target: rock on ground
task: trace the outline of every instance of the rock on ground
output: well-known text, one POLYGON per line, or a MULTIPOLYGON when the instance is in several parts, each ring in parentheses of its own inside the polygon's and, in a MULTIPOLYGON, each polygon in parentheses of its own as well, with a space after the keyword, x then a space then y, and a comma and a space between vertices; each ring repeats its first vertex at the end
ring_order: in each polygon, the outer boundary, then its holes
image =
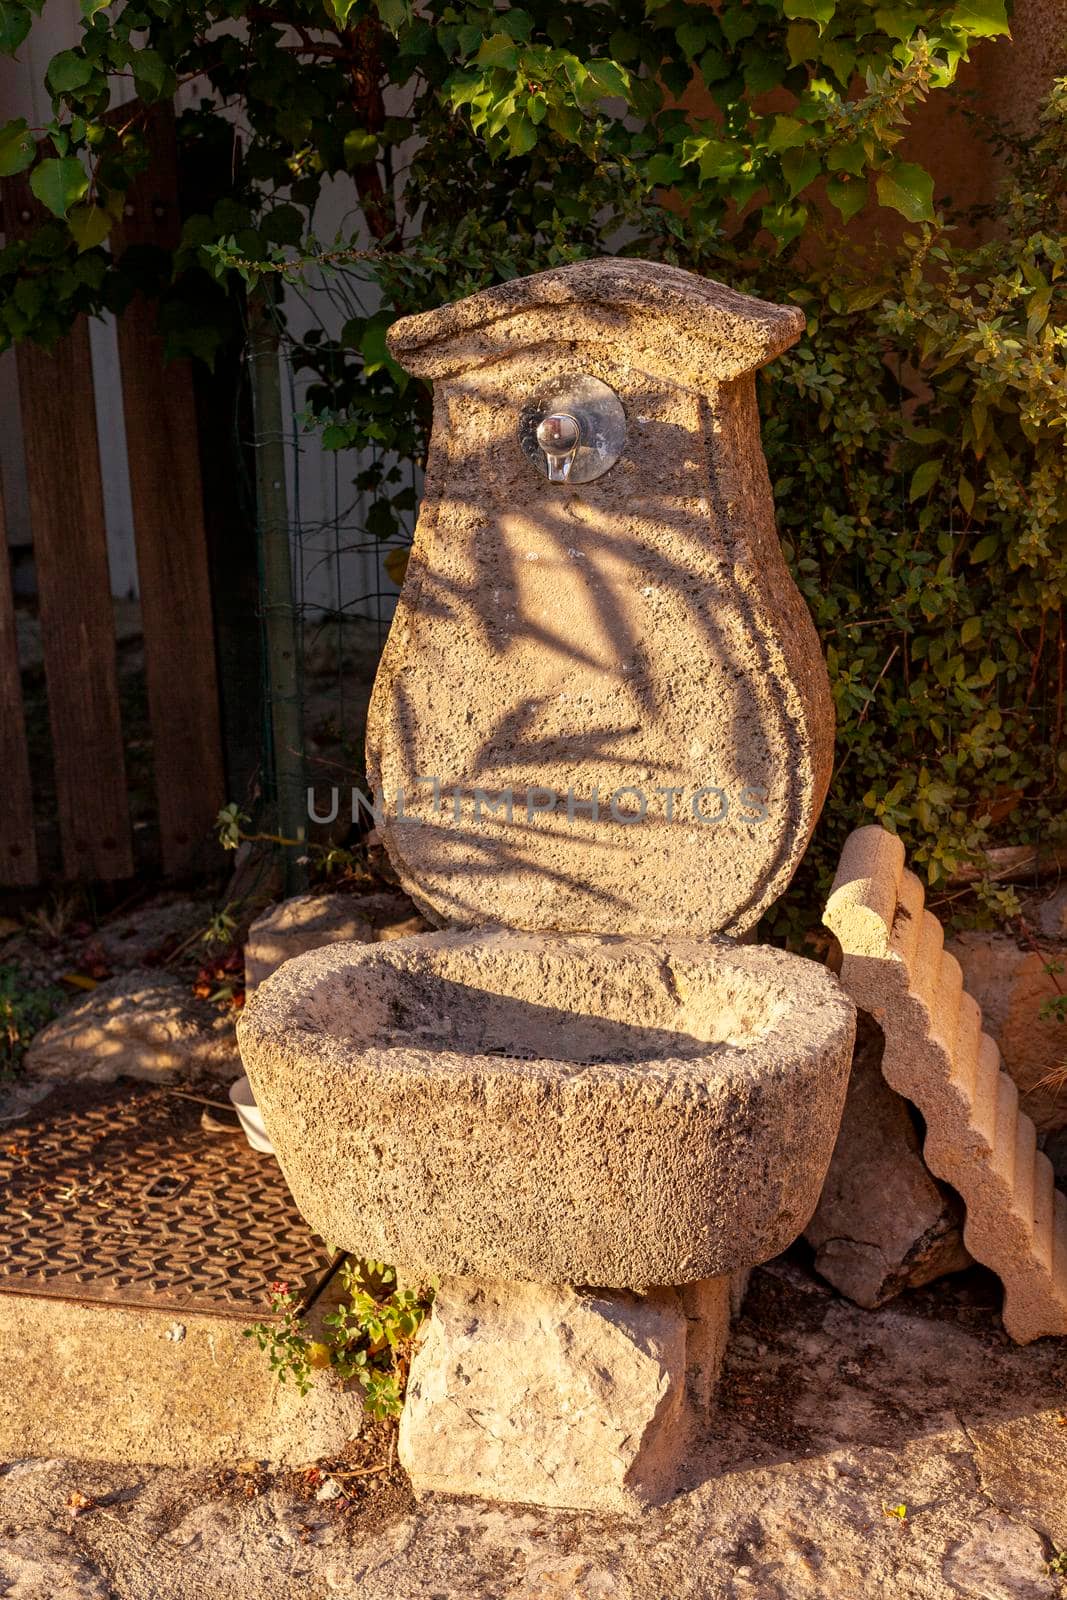
POLYGON ((677 1292, 667 1289, 641 1295, 607 1291, 596 1293, 530 1283, 491 1283, 449 1278, 442 1281, 424 1339, 412 1365, 408 1399, 400 1429, 400 1455, 417 1491, 483 1493, 492 1499, 614 1510, 636 1509, 640 1500, 664 1498, 674 1488, 684 1437, 687 1319, 677 1292))
POLYGON ((125 914, 113 917, 99 927, 93 940, 113 968, 153 966, 160 952, 170 953, 173 947, 189 939, 203 929, 209 918, 209 909, 202 900, 176 898, 136 907, 125 914))
POLYGON ((1032 1118, 1039 1132, 1052 1132, 1067 1127, 1067 1023, 1041 1019, 1042 1002, 1055 999, 1061 991, 1046 966, 1061 960, 1067 967, 1067 943, 1041 938, 1039 950, 1020 944, 1014 936, 998 933, 964 932, 945 945, 961 964, 966 988, 982 1008, 984 1029, 998 1042, 1005 1066, 1020 1090, 1021 1109, 1032 1118), (1057 1088, 1041 1081, 1061 1070, 1065 1081, 1057 1088))
POLYGON ((1067 942, 1067 884, 1060 884, 1051 890, 1033 897, 1023 904, 1023 916, 1031 923, 1039 937, 1067 942))
POLYGON ((671 1504, 631 1518, 523 1508, 434 1496, 418 1504, 366 1488, 378 1478, 354 1480, 362 1499, 320 1502, 298 1477, 236 1480, 224 1489, 208 1474, 54 1461, 20 1463, 0 1472, 0 1573, 9 1585, 20 1564, 42 1599, 97 1600, 95 1577, 119 1600, 429 1600, 886 1600, 1059 1600, 1065 1589, 1048 1563, 1067 1547, 1067 1428, 1059 1422, 1067 1396, 1067 1341, 1043 1340, 1019 1350, 999 1330, 995 1281, 976 1268, 933 1289, 910 1291, 880 1311, 864 1312, 840 1300, 791 1259, 758 1270, 728 1352, 711 1442, 691 1464, 689 1487, 671 1504), (73 1489, 95 1499, 98 1507, 75 1517, 67 1503, 73 1489))
POLYGON ((121 1076, 164 1083, 206 1072, 236 1078, 240 1069, 232 1016, 197 1001, 180 978, 158 970, 136 969, 102 983, 37 1034, 24 1059, 25 1074, 39 1081, 82 1078, 107 1083, 121 1076))
POLYGON ((923 1161, 919 1136, 908 1103, 891 1089, 880 1071, 884 1037, 875 1023, 861 1012, 845 1109, 832 1161, 817 1209, 804 1235, 816 1252, 815 1265, 820 1274, 857 1304, 872 1309, 909 1287, 918 1287, 942 1275, 963 1269, 971 1262, 962 1240, 963 1205, 950 1189, 934 1180, 923 1161))
POLYGON ((98 1600, 110 1600, 111 1589, 104 1575, 74 1547, 68 1535, 61 1531, 41 1530, 16 1536, 0 1548, 0 1592, 6 1600, 98 1600))
POLYGON ((272 906, 251 924, 245 948, 246 993, 250 996, 264 980, 289 958, 335 942, 376 943, 427 931, 429 924, 418 914, 408 896, 396 891, 363 895, 336 893, 299 895, 272 906))
POLYGON ((991 1510, 982 1514, 971 1533, 952 1548, 943 1567, 944 1577, 962 1593, 976 1596, 981 1600, 999 1600, 1000 1596, 1021 1600, 1043 1600, 1050 1592, 1049 1574, 1045 1570, 1045 1551, 1042 1539, 1035 1530, 998 1511, 991 1510))

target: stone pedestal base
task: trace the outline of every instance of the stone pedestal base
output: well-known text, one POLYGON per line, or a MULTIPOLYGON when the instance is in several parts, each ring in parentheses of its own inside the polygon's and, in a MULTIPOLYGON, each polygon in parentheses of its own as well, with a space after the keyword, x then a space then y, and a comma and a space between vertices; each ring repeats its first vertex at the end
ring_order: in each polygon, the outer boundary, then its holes
POLYGON ((693 1431, 709 1404, 730 1329, 730 1279, 721 1277, 684 1287, 635 1293, 452 1278, 442 1281, 424 1341, 413 1362, 399 1440, 400 1458, 417 1492, 436 1491, 547 1506, 624 1512, 667 1499, 676 1490, 693 1431))

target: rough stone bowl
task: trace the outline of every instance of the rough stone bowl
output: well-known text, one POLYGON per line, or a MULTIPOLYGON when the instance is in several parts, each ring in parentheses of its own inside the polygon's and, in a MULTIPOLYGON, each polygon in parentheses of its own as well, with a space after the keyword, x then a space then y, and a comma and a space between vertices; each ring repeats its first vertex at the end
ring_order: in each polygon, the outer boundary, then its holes
POLYGON ((854 1036, 855 1010, 828 969, 780 950, 715 940, 659 941, 477 930, 434 933, 383 945, 338 944, 296 957, 262 984, 237 1025, 242 1057, 272 1144, 304 1218, 329 1244, 415 1272, 630 1288, 691 1282, 765 1261, 801 1233, 816 1205, 840 1122, 854 1036))

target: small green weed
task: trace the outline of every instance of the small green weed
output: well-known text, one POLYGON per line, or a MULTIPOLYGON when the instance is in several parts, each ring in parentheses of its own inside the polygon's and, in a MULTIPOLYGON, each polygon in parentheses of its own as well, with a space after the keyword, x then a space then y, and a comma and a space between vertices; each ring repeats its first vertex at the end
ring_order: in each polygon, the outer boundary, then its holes
POLYGON ((34 1035, 55 1015, 65 995, 56 987, 28 987, 24 977, 16 967, 4 964, 0 969, 0 1077, 8 1076, 17 1070, 34 1035))
POLYGON ((282 1384, 291 1380, 301 1395, 308 1393, 317 1370, 332 1369, 343 1382, 354 1379, 362 1386, 366 1411, 377 1420, 400 1416, 414 1339, 431 1305, 432 1290, 402 1290, 397 1287, 395 1270, 384 1263, 346 1258, 338 1272, 343 1296, 334 1311, 323 1317, 325 1340, 312 1340, 298 1309, 298 1300, 287 1282, 271 1284, 273 1322, 261 1322, 245 1330, 245 1337, 254 1338, 282 1384))

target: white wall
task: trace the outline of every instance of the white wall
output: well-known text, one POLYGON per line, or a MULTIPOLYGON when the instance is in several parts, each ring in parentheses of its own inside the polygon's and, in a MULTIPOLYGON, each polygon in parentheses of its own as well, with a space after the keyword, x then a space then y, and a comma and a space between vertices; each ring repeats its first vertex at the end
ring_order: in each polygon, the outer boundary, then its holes
MULTIPOLYGON (((309 610, 343 610, 361 615, 391 617, 399 591, 385 573, 380 561, 384 552, 364 530, 371 496, 356 491, 353 480, 370 459, 356 453, 322 451, 317 436, 301 429, 298 419, 306 404, 307 375, 292 376, 283 370, 284 404, 291 439, 287 457, 290 517, 294 527, 294 568, 299 597, 309 610)), ((318 326, 336 337, 350 315, 371 315, 381 304, 377 287, 347 274, 343 284, 335 277, 288 290, 284 303, 287 329, 296 340, 318 326)), ((359 249, 369 242, 360 232, 360 216, 351 180, 333 180, 326 185, 313 219, 317 237, 325 240, 353 236, 359 249)))

